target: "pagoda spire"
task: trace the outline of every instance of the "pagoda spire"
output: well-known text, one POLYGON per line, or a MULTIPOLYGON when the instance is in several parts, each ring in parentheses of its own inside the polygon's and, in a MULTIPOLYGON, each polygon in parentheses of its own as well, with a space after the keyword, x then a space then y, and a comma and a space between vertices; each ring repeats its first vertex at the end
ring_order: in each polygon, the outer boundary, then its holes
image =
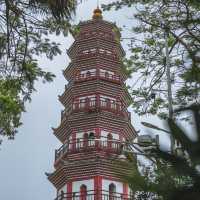
POLYGON ((103 19, 102 12, 101 8, 100 10, 98 3, 97 6, 97 7, 93 12, 93 17, 91 18, 96 19, 103 19))

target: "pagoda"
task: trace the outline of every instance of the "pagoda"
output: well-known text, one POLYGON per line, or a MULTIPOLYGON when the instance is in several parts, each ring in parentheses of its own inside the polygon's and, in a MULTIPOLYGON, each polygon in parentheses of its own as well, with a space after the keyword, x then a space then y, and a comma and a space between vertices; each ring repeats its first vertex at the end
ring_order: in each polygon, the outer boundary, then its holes
POLYGON ((111 200, 131 199, 131 192, 124 178, 130 171, 126 157, 121 156, 128 148, 127 143, 133 140, 137 135, 135 130, 131 124, 130 114, 127 109, 131 102, 131 97, 126 89, 125 82, 127 78, 126 74, 122 71, 122 58, 126 55, 120 44, 120 33, 115 24, 103 20, 101 10, 98 8, 94 10, 92 19, 78 24, 74 30, 74 42, 67 52, 72 61, 63 73, 68 82, 64 92, 59 98, 60 102, 64 105, 65 109, 61 113, 61 122, 58 128, 53 129, 55 135, 63 145, 55 151, 55 171, 47 176, 57 191, 57 195, 56 200, 87 200, 111 200))

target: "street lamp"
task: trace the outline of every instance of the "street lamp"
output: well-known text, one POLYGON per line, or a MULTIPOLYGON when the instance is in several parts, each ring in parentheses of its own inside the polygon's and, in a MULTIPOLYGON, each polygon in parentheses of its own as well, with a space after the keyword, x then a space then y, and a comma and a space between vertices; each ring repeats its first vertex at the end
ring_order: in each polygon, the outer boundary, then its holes
POLYGON ((137 142, 127 142, 121 143, 131 148, 128 148, 122 149, 122 153, 117 157, 122 160, 126 160, 127 158, 126 153, 133 155, 140 156, 145 156, 154 163, 155 163, 155 159, 154 161, 150 156, 154 154, 150 152, 154 149, 158 149, 159 145, 159 138, 157 135, 156 138, 153 138, 149 135, 141 135, 136 138, 137 140, 137 142))
MULTIPOLYGON (((142 122, 140 123, 146 127, 151 128, 153 129, 162 131, 166 133, 170 136, 170 147, 171 145, 169 153, 173 154, 179 157, 185 157, 186 155, 186 154, 183 150, 183 149, 180 145, 177 140, 175 140, 173 136, 172 137, 171 132, 164 129, 160 128, 159 127, 149 123, 145 122, 142 122)), ((156 144, 157 143, 158 144, 157 147, 159 146, 159 138, 155 140, 157 140, 156 144)), ((158 135, 156 136, 158 137, 158 135)))

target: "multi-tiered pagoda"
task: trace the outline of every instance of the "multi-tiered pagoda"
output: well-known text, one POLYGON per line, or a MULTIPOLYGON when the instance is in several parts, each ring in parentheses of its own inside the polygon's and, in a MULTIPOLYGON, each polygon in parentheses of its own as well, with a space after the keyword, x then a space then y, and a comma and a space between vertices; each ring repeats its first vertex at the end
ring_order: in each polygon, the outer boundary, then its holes
POLYGON ((62 145, 59 149, 55 151, 55 171, 47 177, 57 189, 57 200, 64 200, 79 199, 84 200, 88 199, 93 200, 126 199, 130 199, 130 191, 127 183, 123 179, 130 170, 127 164, 129 162, 120 156, 127 147, 127 142, 132 140, 136 137, 136 133, 131 124, 130 113, 126 110, 132 100, 126 88, 124 83, 127 77, 123 72, 121 60, 125 53, 120 44, 120 34, 115 24, 103 20, 101 10, 97 8, 94 12, 92 20, 79 23, 75 30, 75 40, 68 52, 71 62, 64 72, 64 76, 69 82, 59 99, 65 108, 61 115, 61 123, 59 127, 54 130, 55 136, 61 141, 62 145))

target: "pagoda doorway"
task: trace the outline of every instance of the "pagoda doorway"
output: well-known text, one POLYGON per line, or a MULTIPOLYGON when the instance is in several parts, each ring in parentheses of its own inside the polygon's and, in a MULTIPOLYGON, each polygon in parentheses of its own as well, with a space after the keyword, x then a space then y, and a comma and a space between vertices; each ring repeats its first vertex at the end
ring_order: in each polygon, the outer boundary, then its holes
POLYGON ((80 191, 80 200, 86 200, 87 198, 87 186, 83 184, 82 186, 81 184, 80 191))

